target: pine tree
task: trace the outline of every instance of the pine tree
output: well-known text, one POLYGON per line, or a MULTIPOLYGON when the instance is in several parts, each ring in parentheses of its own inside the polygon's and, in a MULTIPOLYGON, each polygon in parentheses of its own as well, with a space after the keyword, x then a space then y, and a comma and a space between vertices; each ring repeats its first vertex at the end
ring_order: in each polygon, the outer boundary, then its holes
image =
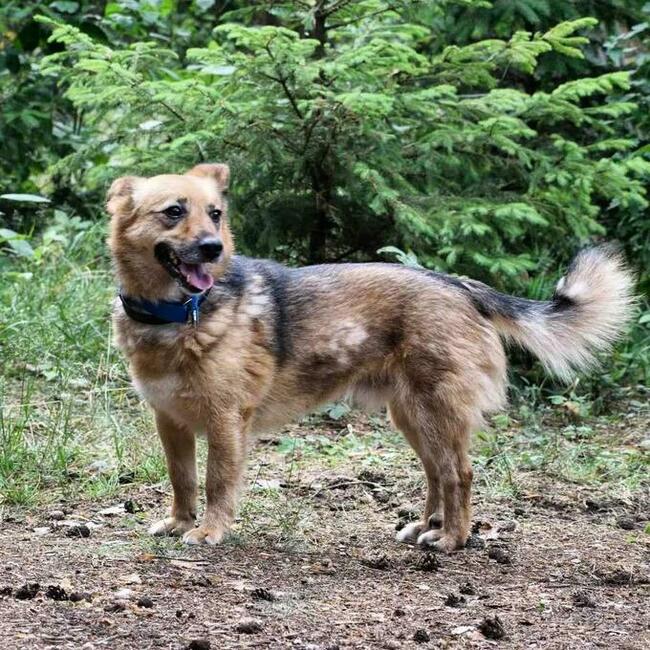
MULTIPOLYGON (((47 58, 42 72, 60 79, 71 102, 86 115, 84 137, 77 150, 54 166, 51 172, 100 190, 118 173, 154 173, 183 170, 201 160, 228 160, 233 166, 235 222, 242 250, 301 262, 371 258, 386 244, 413 251, 425 266, 478 276, 507 289, 519 283, 532 270, 542 270, 591 238, 604 235, 603 213, 612 224, 630 212, 647 209, 645 185, 650 166, 620 125, 636 108, 624 95, 630 88, 630 74, 620 71, 566 81, 552 87, 530 91, 520 80, 533 76, 548 55, 580 61, 587 38, 579 34, 596 24, 590 17, 566 21, 543 32, 517 31, 511 36, 468 43, 430 46, 450 3, 393 3, 382 0, 318 0, 314 2, 258 3, 224 14, 210 41, 182 55, 155 42, 137 41, 123 48, 97 42, 74 27, 50 21, 54 40, 66 49, 47 58)), ((469 1, 461 4, 476 8, 486 3, 469 1)))

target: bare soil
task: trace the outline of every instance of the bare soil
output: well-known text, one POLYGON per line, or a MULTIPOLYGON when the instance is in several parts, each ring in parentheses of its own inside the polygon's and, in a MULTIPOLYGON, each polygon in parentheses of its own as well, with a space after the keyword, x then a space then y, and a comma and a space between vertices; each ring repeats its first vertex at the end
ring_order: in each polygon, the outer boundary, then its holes
MULTIPOLYGON (((395 529, 416 515, 423 496, 423 477, 414 456, 405 448, 393 453, 388 444, 388 459, 369 467, 362 452, 327 466, 305 457, 288 468, 277 451, 277 437, 259 440, 251 454, 248 487, 233 537, 218 547, 184 547, 172 540, 154 541, 146 535, 147 523, 163 514, 170 501, 168 486, 126 485, 106 500, 64 499, 37 509, 4 511, 0 537, 0 648, 143 648, 289 648, 319 650, 342 648, 599 648, 650 648, 650 594, 649 537, 645 532, 650 505, 638 494, 622 500, 545 476, 531 476, 525 491, 516 497, 475 495, 474 532, 467 548, 448 557, 394 542, 395 529)), ((318 435, 332 435, 326 426, 318 435)))

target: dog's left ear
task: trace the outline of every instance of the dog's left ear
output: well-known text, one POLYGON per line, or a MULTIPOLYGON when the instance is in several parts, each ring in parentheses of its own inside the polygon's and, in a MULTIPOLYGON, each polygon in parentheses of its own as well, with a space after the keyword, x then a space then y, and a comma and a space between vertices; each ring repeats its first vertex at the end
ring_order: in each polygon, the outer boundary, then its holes
POLYGON ((185 174, 189 175, 205 177, 213 179, 217 184, 220 191, 226 190, 228 186, 230 175, 230 170, 227 164, 219 163, 203 163, 195 166, 185 174))

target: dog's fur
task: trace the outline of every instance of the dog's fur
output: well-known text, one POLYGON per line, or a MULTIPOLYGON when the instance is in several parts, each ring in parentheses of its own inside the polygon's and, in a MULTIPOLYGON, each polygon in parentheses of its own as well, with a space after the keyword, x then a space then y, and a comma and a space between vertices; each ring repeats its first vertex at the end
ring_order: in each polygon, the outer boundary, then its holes
POLYGON ((233 520, 250 432, 280 425, 346 393, 365 405, 388 406, 390 418, 419 455, 427 475, 428 493, 422 519, 399 532, 398 539, 432 545, 447 552, 463 546, 469 533, 472 471, 468 453, 471 432, 481 426, 483 415, 505 405, 506 359, 501 338, 511 339, 534 352, 552 372, 564 378, 592 364, 595 352, 608 348, 633 313, 632 278, 619 255, 610 248, 587 249, 577 256, 550 302, 541 302, 505 296, 478 282, 391 264, 339 264, 291 269, 272 262, 235 256, 224 194, 229 174, 227 166, 202 164, 182 175, 116 179, 109 191, 108 210, 112 216, 110 246, 118 280, 125 295, 152 301, 187 299, 187 294, 156 254, 161 244, 182 257, 201 236, 220 237, 224 249, 217 261, 199 266, 214 277, 214 285, 202 306, 200 324, 144 324, 131 319, 116 300, 114 319, 117 342, 128 358, 134 385, 155 411, 156 425, 165 450, 174 494, 171 516, 151 526, 152 534, 182 534, 186 543, 218 543, 233 520), (206 509, 201 524, 195 528, 197 490, 195 435, 207 435, 206 509), (180 201, 187 211, 179 221, 171 222, 162 211, 180 201), (208 216, 215 206, 223 212, 220 220, 208 216))

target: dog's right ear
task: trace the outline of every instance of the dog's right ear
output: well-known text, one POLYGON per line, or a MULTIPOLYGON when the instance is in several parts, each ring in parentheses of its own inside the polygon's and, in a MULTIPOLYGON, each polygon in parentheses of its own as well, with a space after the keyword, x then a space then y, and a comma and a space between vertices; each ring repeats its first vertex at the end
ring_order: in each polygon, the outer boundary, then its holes
POLYGON ((134 176, 126 176, 117 179, 112 183, 108 191, 107 196, 106 208, 110 215, 113 216, 133 209, 133 192, 137 183, 140 179, 134 176))
POLYGON ((217 186, 221 192, 225 192, 228 188, 230 176, 230 170, 228 165, 223 163, 201 163, 196 165, 185 174, 188 175, 203 177, 207 177, 216 182, 217 186))

